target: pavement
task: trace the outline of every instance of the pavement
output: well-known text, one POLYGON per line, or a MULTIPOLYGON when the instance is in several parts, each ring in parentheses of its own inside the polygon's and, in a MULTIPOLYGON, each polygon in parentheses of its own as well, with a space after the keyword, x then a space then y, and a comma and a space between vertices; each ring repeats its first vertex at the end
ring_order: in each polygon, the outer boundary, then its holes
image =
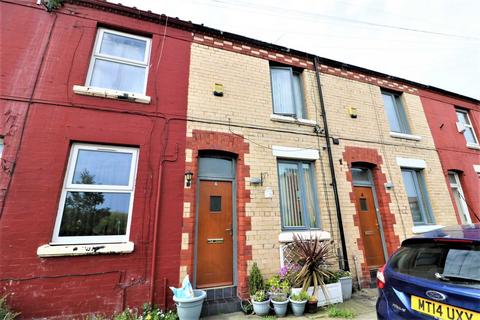
MULTIPOLYGON (((375 305, 378 293, 378 289, 374 288, 375 289, 363 289, 354 293, 351 299, 335 305, 337 309, 347 310, 352 311, 355 315, 353 319, 360 320, 372 320, 376 319, 375 305)), ((232 320, 257 319, 274 319, 274 316, 261 317, 253 315, 246 315, 240 312, 228 314, 219 315, 203 318, 209 320, 223 320, 227 319, 232 320)), ((301 320, 314 319, 330 320, 337 319, 343 319, 338 317, 334 318, 330 318, 326 307, 320 309, 316 314, 306 314, 301 317, 296 317, 290 314, 285 318, 293 318, 301 320)))

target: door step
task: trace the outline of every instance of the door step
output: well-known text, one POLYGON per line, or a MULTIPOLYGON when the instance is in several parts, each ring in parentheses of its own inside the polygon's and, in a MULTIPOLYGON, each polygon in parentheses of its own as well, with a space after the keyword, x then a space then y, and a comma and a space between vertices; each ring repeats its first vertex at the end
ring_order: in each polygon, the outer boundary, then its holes
POLYGON ((377 276, 377 268, 373 269, 370 269, 370 288, 377 288, 377 282, 376 284, 377 276))
POLYGON ((204 302, 202 310, 201 317, 212 316, 214 315, 231 313, 241 311, 241 306, 240 304, 241 300, 237 296, 237 289, 236 285, 231 287, 216 288, 208 289, 204 289, 207 293, 207 297, 204 302))

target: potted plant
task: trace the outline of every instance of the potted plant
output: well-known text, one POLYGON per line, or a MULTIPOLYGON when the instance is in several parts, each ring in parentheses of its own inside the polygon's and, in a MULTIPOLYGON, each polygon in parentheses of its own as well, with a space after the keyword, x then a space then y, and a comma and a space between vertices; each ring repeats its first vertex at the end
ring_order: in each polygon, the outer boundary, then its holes
POLYGON ((353 284, 352 277, 351 273, 349 271, 339 270, 338 273, 339 283, 340 281, 342 292, 342 297, 344 301, 347 300, 351 299, 352 293, 353 284))
POLYGON ((276 315, 283 318, 286 314, 288 305, 288 294, 290 290, 290 285, 288 281, 285 276, 287 274, 282 274, 282 268, 279 273, 271 277, 267 282, 267 286, 269 293, 276 315))
POLYGON ((270 300, 268 296, 264 290, 259 290, 252 296, 251 297, 254 313, 260 316, 264 316, 268 314, 270 309, 270 300))
POLYGON ((306 307, 308 313, 309 313, 313 314, 317 312, 318 308, 318 299, 314 296, 309 296, 306 307))
POLYGON ((303 238, 294 233, 293 240, 293 244, 296 248, 297 262, 301 269, 297 272, 294 284, 301 287, 292 289, 292 295, 304 291, 313 296, 318 300, 318 305, 321 306, 331 303, 343 302, 340 283, 335 279, 335 273, 328 269, 330 260, 335 257, 332 250, 330 241, 320 241, 316 235, 315 237, 303 238), (331 280, 336 282, 328 284, 331 280))
POLYGON ((291 295, 289 299, 291 303, 292 310, 295 316, 302 316, 304 313, 306 304, 309 298, 309 295, 304 291, 300 291, 300 293, 291 295))

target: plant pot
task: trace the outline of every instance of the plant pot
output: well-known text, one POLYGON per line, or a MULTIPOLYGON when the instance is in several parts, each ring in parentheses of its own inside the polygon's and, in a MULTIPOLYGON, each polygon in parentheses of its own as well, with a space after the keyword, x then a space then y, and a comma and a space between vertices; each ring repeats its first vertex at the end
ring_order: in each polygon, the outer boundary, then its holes
POLYGON ((287 312, 288 302, 289 302, 288 299, 284 301, 277 301, 271 300, 272 303, 274 308, 275 314, 279 317, 283 317, 285 316, 287 312))
POLYGON ((292 310, 295 316, 302 316, 304 313, 307 301, 308 300, 301 301, 297 301, 290 299, 292 310))
POLYGON ((254 301, 252 298, 252 303, 255 315, 262 316, 268 315, 268 314, 270 310, 270 299, 260 302, 254 301))
POLYGON ((306 312, 313 314, 317 312, 318 308, 318 301, 308 301, 306 304, 306 312))
POLYGON ((352 293, 353 282, 351 276, 347 276, 349 277, 343 277, 339 278, 339 280, 341 284, 342 294, 343 301, 351 299, 352 293))
POLYGON ((176 305, 177 309, 178 316, 180 320, 199 320, 204 300, 206 296, 206 292, 202 290, 193 290, 195 296, 191 298, 176 298, 174 295, 173 299, 176 305))
MULTIPOLYGON (((327 296, 325 296, 324 292, 320 286, 318 288, 315 296, 318 301, 318 306, 324 306, 330 304, 339 303, 343 302, 342 292, 342 288, 340 282, 328 284, 325 285, 325 291, 327 292, 327 296)), ((298 294, 303 288, 292 288, 291 291, 292 294, 298 294)), ((313 286, 308 288, 307 292, 309 295, 313 295, 313 286)))

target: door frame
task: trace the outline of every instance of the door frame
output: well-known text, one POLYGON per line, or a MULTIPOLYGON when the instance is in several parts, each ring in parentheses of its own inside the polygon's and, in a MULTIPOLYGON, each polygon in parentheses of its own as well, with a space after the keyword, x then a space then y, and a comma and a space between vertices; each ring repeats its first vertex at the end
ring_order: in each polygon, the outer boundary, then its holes
MULTIPOLYGON (((380 212, 377 197, 375 185, 373 178, 372 169, 364 166, 355 166, 355 165, 351 168, 355 168, 367 170, 368 174, 368 182, 354 181, 352 173, 352 188, 359 187, 366 187, 370 188, 372 192, 375 209, 375 213, 379 226, 382 249, 385 261, 386 263, 388 260, 388 255, 385 238, 383 227, 383 223, 380 212)), ((362 231, 361 228, 363 227, 359 223, 360 235, 362 231)), ((357 201, 357 199, 354 200, 357 201)))
MULTIPOLYGON (((197 287, 197 276, 198 254, 198 227, 199 215, 200 193, 200 181, 213 181, 232 182, 232 245, 233 246, 232 251, 233 258, 232 265, 233 270, 232 275, 232 286, 237 286, 237 260, 238 262, 237 254, 238 250, 237 245, 237 208, 236 195, 237 191, 236 180, 236 166, 237 162, 235 158, 220 155, 216 157, 232 160, 233 172, 232 178, 218 177, 211 175, 201 175, 200 173, 197 175, 195 193, 195 225, 194 248, 193 278, 192 286, 196 289, 197 287)), ((197 163, 201 160, 202 156, 198 156, 197 163)), ((209 157, 214 158, 217 156, 214 155, 209 157)), ((204 157, 208 158, 209 156, 204 157)))

